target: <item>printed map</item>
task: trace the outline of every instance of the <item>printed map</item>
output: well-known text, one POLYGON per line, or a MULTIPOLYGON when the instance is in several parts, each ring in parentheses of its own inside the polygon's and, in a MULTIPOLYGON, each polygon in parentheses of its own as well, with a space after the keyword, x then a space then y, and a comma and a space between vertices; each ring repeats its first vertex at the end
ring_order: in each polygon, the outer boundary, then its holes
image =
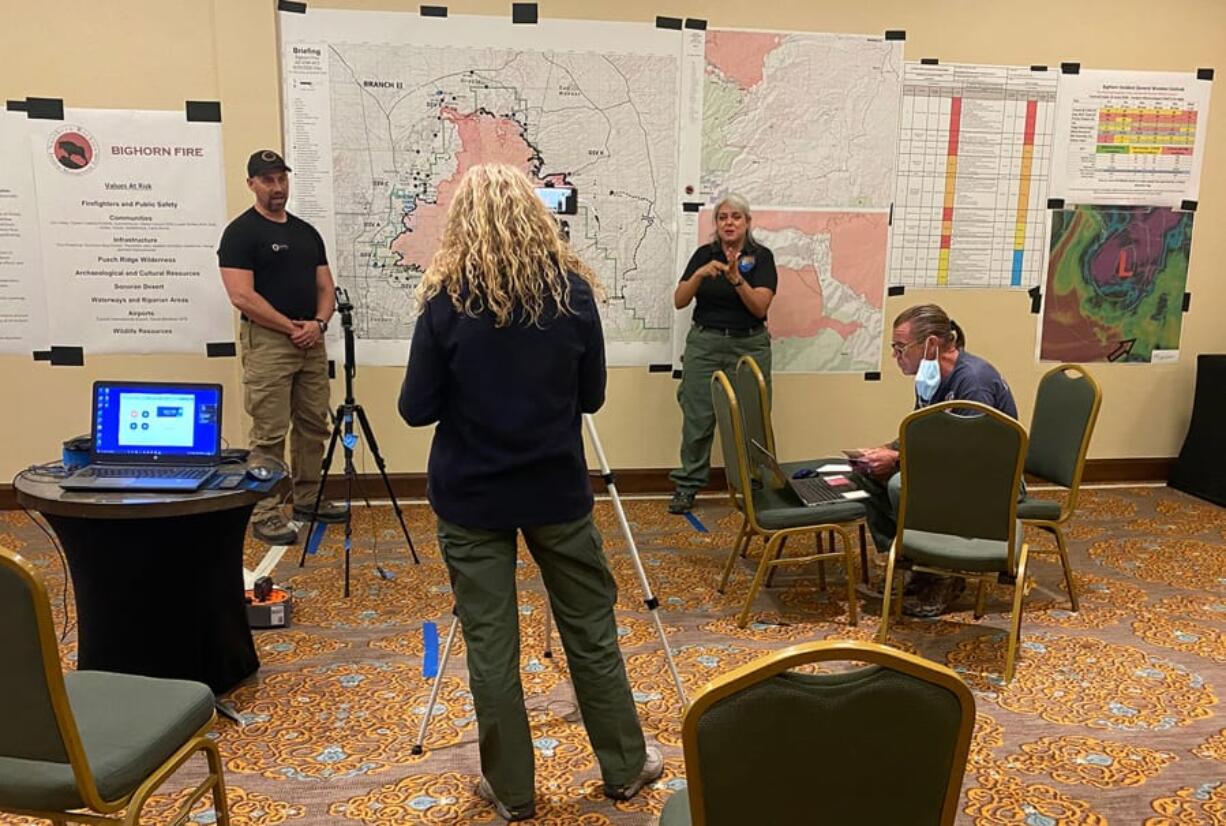
MULTIPOLYGON (((753 237, 772 251, 778 273, 778 288, 768 314, 768 325, 772 338, 772 372, 860 372, 880 369, 888 211, 838 211, 759 209, 753 213, 753 237)), ((712 210, 706 208, 699 216, 699 242, 710 240, 713 230, 712 210)))
MULTIPOLYGON (((644 26, 648 48, 627 43, 625 24, 553 23, 563 33, 511 32, 510 22, 479 18, 443 20, 429 26, 485 45, 411 42, 426 39, 422 31, 405 30, 410 42, 348 42, 367 32, 371 17, 390 21, 388 25, 426 25, 398 15, 325 15, 312 11, 308 18, 343 21, 335 36, 323 31, 318 86, 325 84, 330 134, 318 137, 319 152, 330 165, 329 188, 334 219, 333 264, 338 283, 348 289, 356 307, 355 332, 359 338, 395 341, 409 340, 416 315, 413 290, 437 249, 455 188, 466 169, 478 163, 502 162, 523 168, 537 185, 564 184, 578 187, 578 214, 563 217, 574 249, 600 276, 610 301, 601 307, 610 364, 643 364, 667 359, 671 336, 676 234, 679 53, 676 39, 644 26), (568 51, 533 47, 547 41, 568 51)), ((292 108, 302 131, 324 127, 292 108)), ((298 74, 289 80, 308 79, 309 67, 294 54, 298 74)), ((291 83, 290 98, 309 94, 291 83)), ((326 100, 317 88, 315 101, 326 100)))
POLYGON ((700 187, 708 196, 731 190, 746 196, 752 205, 763 204, 805 207, 888 207, 893 199, 902 73, 902 42, 848 35, 707 30, 700 187))

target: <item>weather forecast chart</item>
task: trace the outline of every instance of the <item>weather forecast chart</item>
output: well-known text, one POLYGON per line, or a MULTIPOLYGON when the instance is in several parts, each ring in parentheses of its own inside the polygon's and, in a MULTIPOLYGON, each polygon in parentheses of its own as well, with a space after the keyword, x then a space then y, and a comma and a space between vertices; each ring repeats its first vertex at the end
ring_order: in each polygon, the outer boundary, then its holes
POLYGON ((437 248, 455 188, 466 170, 477 163, 498 162, 519 166, 539 185, 568 184, 578 189, 578 214, 565 217, 573 248, 599 275, 609 299, 601 311, 610 365, 642 365, 667 361, 671 350, 678 199, 677 163, 680 33, 644 24, 551 20, 528 26, 493 17, 428 18, 409 13, 313 10, 280 15, 287 160, 294 170, 290 209, 315 224, 328 242, 338 283, 347 288, 354 303, 360 362, 402 365, 417 314, 413 292, 437 248))
POLYGON ((1085 205, 1052 213, 1051 253, 1040 331, 1040 358, 1044 361, 1073 362, 1170 362, 1178 357, 1194 213, 1159 207, 1105 207, 1085 205))
POLYGON ((1062 75, 1056 115, 1051 196, 1072 203, 1090 203, 1106 205, 1160 205, 1180 207, 1184 201, 1197 201, 1212 84, 1208 74, 1105 71, 1086 71, 1062 75))
POLYGON ((920 287, 969 287, 1030 288, 1042 280, 1045 244, 1047 186, 1052 150, 1052 126, 1058 76, 1055 72, 1021 67, 907 62, 905 67, 889 275, 889 283, 920 287))

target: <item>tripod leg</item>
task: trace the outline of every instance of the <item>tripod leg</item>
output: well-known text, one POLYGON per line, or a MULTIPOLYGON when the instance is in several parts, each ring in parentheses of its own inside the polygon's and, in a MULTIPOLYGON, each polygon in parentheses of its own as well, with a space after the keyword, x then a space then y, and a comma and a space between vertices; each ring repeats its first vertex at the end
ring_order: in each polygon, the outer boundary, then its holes
POLYGON ((682 707, 688 705, 683 683, 676 666, 659 613, 659 601, 653 593, 638 553, 637 547, 609 466, 591 414, 584 413, 582 417, 599 462, 600 469, 617 516, 644 596, 643 602, 652 616, 665 658, 666 664, 671 674, 682 707))
POLYGON ((416 755, 423 754, 427 731, 441 687, 443 676, 448 663, 451 649, 459 622, 458 617, 453 608, 451 621, 435 678, 419 730, 417 742, 412 746, 411 754, 416 755))
POLYGON ((355 405, 354 409, 357 415, 358 420, 371 452, 400 525, 414 563, 421 564, 401 509, 386 472, 385 463, 381 454, 371 426, 361 405, 355 405))
POLYGON ((347 599, 350 595, 350 562, 352 542, 352 490, 354 475, 352 460, 352 450, 346 446, 346 502, 348 512, 346 516, 344 539, 344 569, 343 596, 347 599))
POLYGON ((335 448, 340 436, 342 417, 342 408, 338 408, 329 442, 321 468, 321 475, 312 512, 312 517, 300 557, 299 568, 305 567, 305 559, 316 524, 319 509, 328 477, 335 448))

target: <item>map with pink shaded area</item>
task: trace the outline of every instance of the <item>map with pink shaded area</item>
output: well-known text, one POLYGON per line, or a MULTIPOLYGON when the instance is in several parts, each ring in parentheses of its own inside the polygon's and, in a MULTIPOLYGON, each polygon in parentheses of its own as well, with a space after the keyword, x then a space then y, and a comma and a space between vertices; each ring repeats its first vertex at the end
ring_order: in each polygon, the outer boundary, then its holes
MULTIPOLYGON (((768 324, 782 368, 803 371, 877 369, 879 361, 888 231, 888 211, 768 210, 753 211, 753 229, 756 240, 773 251, 779 283, 768 316, 768 324)), ((712 211, 704 208, 699 217, 699 238, 708 241, 713 231, 712 211)))
MULTIPOLYGON (((438 247, 446 222, 448 210, 457 185, 464 174, 472 166, 483 163, 500 163, 515 166, 525 171, 536 185, 544 185, 547 181, 538 177, 542 161, 539 152, 526 140, 524 127, 513 118, 495 115, 481 110, 466 114, 445 106, 440 113, 441 119, 452 125, 457 132, 459 148, 455 155, 455 172, 439 183, 433 200, 418 199, 414 208, 403 217, 404 231, 393 240, 389 247, 399 255, 401 265, 425 271, 438 247)), ((552 182, 561 183, 561 176, 547 176, 552 182)))
POLYGON ((781 38, 778 34, 731 31, 708 31, 706 39, 705 56, 708 66, 716 69, 728 80, 746 91, 762 81, 766 56, 780 45, 781 38))

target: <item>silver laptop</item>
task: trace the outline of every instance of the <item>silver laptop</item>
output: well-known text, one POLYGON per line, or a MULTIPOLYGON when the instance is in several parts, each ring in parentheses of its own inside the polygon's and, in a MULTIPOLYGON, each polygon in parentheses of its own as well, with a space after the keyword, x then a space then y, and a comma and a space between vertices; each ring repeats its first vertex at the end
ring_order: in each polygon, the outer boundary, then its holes
POLYGON ((220 463, 222 415, 222 387, 215 384, 95 381, 92 396, 90 464, 59 483, 65 490, 119 490, 190 492, 198 490, 212 477, 220 463))
POLYGON ((758 466, 767 468, 775 477, 777 487, 790 486, 805 506, 815 506, 844 500, 843 495, 818 475, 814 475, 807 478, 796 479, 785 473, 772 453, 752 438, 750 441, 754 454, 753 460, 758 466))

